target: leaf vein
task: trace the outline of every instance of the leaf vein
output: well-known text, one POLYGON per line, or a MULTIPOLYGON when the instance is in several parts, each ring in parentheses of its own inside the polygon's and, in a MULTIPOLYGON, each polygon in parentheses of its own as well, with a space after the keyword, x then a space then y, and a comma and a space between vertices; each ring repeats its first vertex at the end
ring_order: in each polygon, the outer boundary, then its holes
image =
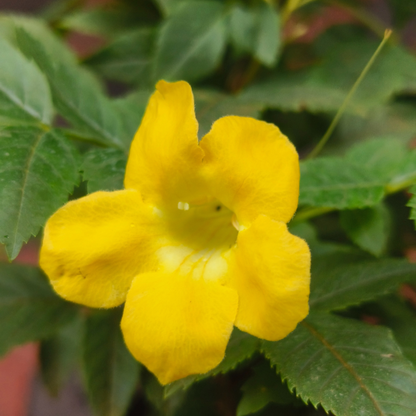
POLYGON ((378 404, 372 393, 364 383, 362 379, 352 366, 350 366, 344 359, 326 339, 315 329, 309 324, 304 321, 303 320, 302 324, 311 334, 313 336, 321 342, 328 350, 341 364, 356 380, 360 388, 365 392, 372 402, 375 408, 379 415, 384 416, 384 413, 378 404))

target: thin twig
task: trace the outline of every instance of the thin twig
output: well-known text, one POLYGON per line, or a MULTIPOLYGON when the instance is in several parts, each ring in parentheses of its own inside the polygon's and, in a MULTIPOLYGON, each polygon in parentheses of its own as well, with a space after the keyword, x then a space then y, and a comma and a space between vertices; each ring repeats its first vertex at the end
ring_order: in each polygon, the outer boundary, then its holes
POLYGON ((385 32, 384 38, 368 62, 358 78, 355 82, 342 104, 331 123, 326 132, 322 138, 311 152, 306 159, 310 159, 318 155, 327 142, 333 132, 351 99, 358 87, 369 71, 377 57, 381 51, 391 35, 392 31, 388 28, 385 32))

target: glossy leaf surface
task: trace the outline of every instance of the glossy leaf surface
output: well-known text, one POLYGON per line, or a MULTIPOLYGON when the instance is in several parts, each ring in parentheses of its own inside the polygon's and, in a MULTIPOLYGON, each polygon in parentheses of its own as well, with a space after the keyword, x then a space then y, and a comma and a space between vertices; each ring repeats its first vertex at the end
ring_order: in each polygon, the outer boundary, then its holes
POLYGON ((341 158, 333 157, 315 159, 301 163, 301 175, 299 203, 315 207, 324 207, 340 209, 346 209, 361 208, 377 204, 382 198, 384 193, 384 189, 381 181, 376 180, 368 174, 364 167, 349 163, 341 158))
POLYGON ((264 342, 263 347, 266 356, 287 381, 291 389, 296 388, 296 392, 305 402, 309 401, 316 406, 320 404, 327 412, 331 411, 338 416, 385 416, 389 415, 402 416, 414 415, 416 408, 416 373, 410 362, 403 356, 390 331, 386 328, 372 326, 356 321, 324 314, 311 314, 295 331, 282 341, 276 342, 264 342))
POLYGON ((58 130, 47 131, 34 127, 8 127, 0 131, 0 153, 2 162, 0 168, 0 242, 4 244, 9 258, 14 259, 18 254, 23 243, 28 241, 31 235, 36 235, 49 216, 67 201, 69 195, 78 181, 79 156, 72 143, 58 130))
MULTIPOLYGON (((400 284, 407 282, 416 282, 416 265, 400 259, 382 259, 378 261, 356 261, 347 262, 347 257, 345 262, 338 265, 331 264, 331 268, 322 267, 321 270, 312 270, 312 278, 310 304, 311 308, 325 310, 338 310, 376 298, 396 290, 400 284)), ((322 256, 317 262, 326 263, 326 257, 322 256)))

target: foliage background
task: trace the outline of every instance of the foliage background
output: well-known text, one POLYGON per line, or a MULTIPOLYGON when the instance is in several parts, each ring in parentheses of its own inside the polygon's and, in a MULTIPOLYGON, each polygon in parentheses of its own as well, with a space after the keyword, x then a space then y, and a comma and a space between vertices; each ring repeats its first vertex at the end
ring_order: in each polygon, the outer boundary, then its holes
POLYGON ((286 1, 154 0, 120 0, 96 6, 75 0, 55 1, 37 17, 0 14, 0 239, 5 251, 0 267, 0 354, 28 341, 40 340, 41 375, 51 394, 57 394, 74 366, 80 367, 93 411, 100 416, 132 414, 151 415, 316 415, 328 412, 339 416, 416 415, 416 266, 408 261, 416 258, 416 239, 412 220, 416 219, 416 197, 412 197, 416 180, 416 2, 396 0, 290 0, 286 1), (38 268, 6 262, 17 257, 24 243, 38 244, 45 220, 69 199, 102 189, 121 189, 129 145, 157 79, 186 80, 193 85, 201 137, 216 118, 230 114, 251 116, 276 123, 295 144, 302 158, 300 208, 290 225, 292 232, 306 239, 313 253, 311 314, 291 335, 279 342, 265 342, 235 330, 221 366, 206 375, 184 379, 163 389, 151 374, 134 361, 124 346, 119 328, 121 308, 106 311, 83 308, 57 298, 38 268), (389 26, 395 31, 350 101, 326 148, 317 158, 308 159, 389 26), (82 45, 75 55, 69 45, 82 45))

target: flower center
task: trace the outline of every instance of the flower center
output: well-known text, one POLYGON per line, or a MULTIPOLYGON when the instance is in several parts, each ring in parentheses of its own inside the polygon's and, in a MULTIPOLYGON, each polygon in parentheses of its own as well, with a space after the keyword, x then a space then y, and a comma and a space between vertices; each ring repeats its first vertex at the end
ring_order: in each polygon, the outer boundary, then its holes
POLYGON ((172 273, 176 272, 189 275, 197 279, 219 279, 227 272, 227 259, 232 248, 235 244, 238 232, 235 225, 237 223, 232 211, 217 201, 211 200, 191 202, 179 201, 176 209, 161 213, 166 227, 161 248, 156 253, 163 271, 172 273))

